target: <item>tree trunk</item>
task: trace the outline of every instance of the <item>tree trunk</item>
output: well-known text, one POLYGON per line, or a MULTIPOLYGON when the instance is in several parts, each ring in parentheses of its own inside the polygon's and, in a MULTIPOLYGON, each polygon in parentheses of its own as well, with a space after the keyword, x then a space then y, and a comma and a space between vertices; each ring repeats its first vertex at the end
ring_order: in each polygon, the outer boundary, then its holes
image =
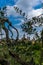
POLYGON ((5 32, 6 36, 6 40, 8 47, 11 43, 11 42, 9 38, 9 34, 8 30, 4 25, 3 29, 5 32))
POLYGON ((16 42, 19 38, 19 33, 17 29, 13 26, 10 26, 15 30, 16 30, 17 33, 16 42))

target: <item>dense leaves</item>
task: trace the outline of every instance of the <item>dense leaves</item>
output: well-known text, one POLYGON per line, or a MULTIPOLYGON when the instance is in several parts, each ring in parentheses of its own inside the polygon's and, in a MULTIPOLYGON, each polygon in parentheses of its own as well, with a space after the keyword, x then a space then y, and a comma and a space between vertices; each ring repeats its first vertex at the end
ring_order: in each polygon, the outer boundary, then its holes
MULTIPOLYGON (((37 43, 33 45, 32 42, 27 42, 26 44, 26 41, 24 45, 22 42, 17 45, 12 46, 14 47, 10 47, 10 49, 13 53, 14 55, 14 53, 18 54, 19 58, 24 61, 28 63, 29 62, 30 62, 32 58, 32 56, 36 65, 38 64, 39 65, 40 57, 41 50, 40 52, 41 46, 37 43), (32 44, 29 44, 30 43, 32 44)), ((17 65, 21 64, 16 61, 16 58, 12 58, 9 54, 9 51, 7 46, 6 45, 5 43, 4 45, 0 45, 0 58, 6 58, 10 63, 10 65, 15 65, 13 64, 17 65), (2 53, 2 51, 3 51, 3 52, 2 53), (12 59, 13 59, 13 60, 12 61, 12 59)))

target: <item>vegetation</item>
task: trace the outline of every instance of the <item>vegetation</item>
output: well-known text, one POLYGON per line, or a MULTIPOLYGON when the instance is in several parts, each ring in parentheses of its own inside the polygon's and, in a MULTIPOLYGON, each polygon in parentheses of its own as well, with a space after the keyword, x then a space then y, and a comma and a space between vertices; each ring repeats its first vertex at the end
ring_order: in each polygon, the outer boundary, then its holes
MULTIPOLYGON (((43 20, 42 16, 41 19, 38 15, 38 17, 34 17, 30 20, 26 22, 28 23, 21 24, 23 25, 21 26, 23 30, 24 31, 29 34, 32 35, 30 34, 35 34, 36 36, 36 41, 35 39, 33 40, 31 40, 27 38, 25 38, 25 34, 21 40, 18 39, 19 34, 17 29, 14 27, 13 27, 11 23, 8 22, 10 21, 6 18, 4 16, 3 12, 6 8, 2 8, 4 9, 3 11, 1 11, 2 9, 0 11, 1 14, 0 19, 1 22, 0 23, 1 27, 0 28, 3 29, 3 25, 4 27, 4 30, 6 34, 6 39, 0 40, 0 65, 43 65, 43 29, 42 29, 40 37, 38 35, 36 29, 36 23, 40 23, 38 25, 39 27, 42 26, 43 20), (13 33, 12 30, 9 29, 9 26, 10 26, 15 29, 17 33, 17 37, 16 40, 12 39, 12 36, 10 40, 8 33, 10 31, 12 34, 13 37, 13 33), (7 33, 6 30, 6 25, 5 27, 4 25, 6 22, 7 20, 8 25, 9 25, 7 30, 7 33), (34 43, 32 42, 34 41, 34 43), (3 14, 3 15, 2 16, 2 14, 3 14)), ((17 13, 19 11, 16 7, 15 10, 17 10, 17 13)), ((22 13, 22 12, 20 9, 20 16, 22 13)), ((23 13, 24 18, 25 17, 25 13, 23 13)), ((27 18, 26 17, 26 19, 27 19, 27 18)), ((0 32, 1 32, 1 31, 0 30, 0 32)), ((1 35, 2 35, 2 34, 1 33, 1 35)))
MULTIPOLYGON (((10 63, 10 65, 15 65, 13 64, 18 65, 25 65, 25 64, 21 64, 26 62, 27 63, 29 64, 26 64, 27 65, 29 65, 30 62, 30 65, 33 63, 36 63, 34 64, 39 65, 40 64, 40 60, 41 48, 41 43, 34 43, 33 45, 31 41, 30 41, 26 43, 25 41, 21 41, 20 43, 20 39, 18 43, 19 44, 12 46, 11 45, 9 49, 7 45, 3 43, 4 44, 0 44, 0 58, 4 58, 8 60, 10 63), (11 51, 14 56, 12 58, 11 51), (32 59, 33 57, 33 61, 32 59), (31 60, 32 60, 32 61, 31 62, 31 60)), ((43 64, 42 63, 42 65, 43 65, 43 64)))

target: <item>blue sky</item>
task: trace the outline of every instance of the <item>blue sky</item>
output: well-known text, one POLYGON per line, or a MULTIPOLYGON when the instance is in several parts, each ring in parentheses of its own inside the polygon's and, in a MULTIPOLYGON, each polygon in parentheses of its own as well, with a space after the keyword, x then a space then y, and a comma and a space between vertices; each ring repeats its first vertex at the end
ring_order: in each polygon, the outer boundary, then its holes
MULTIPOLYGON (((43 2, 43 0, 0 0, 0 7, 8 6, 7 7, 8 11, 7 9, 7 14, 9 19, 12 23, 12 25, 13 25, 18 29, 20 36, 19 35, 20 39, 23 35, 24 33, 22 30, 20 25, 24 22, 24 19, 17 13, 16 12, 14 9, 14 5, 15 6, 19 7, 22 11, 26 13, 27 17, 28 18, 29 18, 40 15, 41 13, 42 15, 42 7, 41 2, 43 2)), ((14 37, 16 37, 15 35, 14 37)))

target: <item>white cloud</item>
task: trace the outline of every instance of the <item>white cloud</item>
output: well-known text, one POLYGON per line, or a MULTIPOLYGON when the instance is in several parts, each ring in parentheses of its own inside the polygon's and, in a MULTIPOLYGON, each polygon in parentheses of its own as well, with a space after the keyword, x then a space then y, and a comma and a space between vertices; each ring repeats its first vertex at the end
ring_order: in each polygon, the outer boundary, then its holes
POLYGON ((33 18, 31 17, 40 16, 38 15, 42 14, 42 9, 41 8, 39 9, 35 9, 37 10, 32 9, 29 13, 28 11, 28 18, 33 18))
POLYGON ((0 39, 3 38, 7 37, 6 36, 4 30, 2 29, 0 33, 1 35, 2 33, 2 37, 0 34, 0 39))
POLYGON ((8 16, 13 15, 14 15, 15 11, 13 7, 14 6, 7 6, 7 8, 6 12, 8 16))
POLYGON ((18 0, 18 2, 16 4, 17 8, 18 7, 27 13, 29 12, 27 11, 31 11, 33 8, 35 6, 39 4, 40 4, 40 0, 18 0))
POLYGON ((39 4, 40 4, 40 0, 18 0, 16 4, 13 6, 7 6, 7 14, 8 16, 12 15, 16 17, 21 15, 18 14, 20 13, 16 13, 15 9, 14 11, 14 6, 20 7, 18 8, 20 9, 24 12, 25 12, 28 17, 31 18, 33 16, 37 16, 41 14, 41 11, 42 9, 33 10, 35 9, 33 7, 39 4))

